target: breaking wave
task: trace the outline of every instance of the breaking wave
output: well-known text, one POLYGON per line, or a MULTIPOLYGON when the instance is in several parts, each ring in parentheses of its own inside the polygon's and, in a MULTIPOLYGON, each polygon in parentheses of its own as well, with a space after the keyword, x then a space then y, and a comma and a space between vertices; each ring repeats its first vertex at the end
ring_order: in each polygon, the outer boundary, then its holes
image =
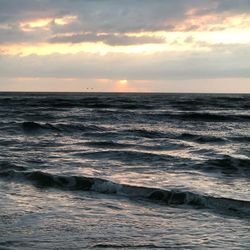
POLYGON ((125 184, 121 184, 100 178, 80 176, 67 176, 51 174, 39 171, 18 171, 15 165, 10 167, 7 171, 7 167, 1 168, 0 164, 0 176, 14 181, 28 182, 39 188, 55 188, 68 191, 91 191, 105 194, 109 194, 129 197, 130 198, 145 199, 152 202, 156 202, 162 204, 162 205, 175 206, 185 205, 200 209, 202 208, 211 209, 221 212, 226 211, 247 216, 250 216, 250 201, 233 199, 220 197, 216 197, 183 190, 177 190, 175 189, 169 190, 151 187, 139 186, 134 186, 125 184))

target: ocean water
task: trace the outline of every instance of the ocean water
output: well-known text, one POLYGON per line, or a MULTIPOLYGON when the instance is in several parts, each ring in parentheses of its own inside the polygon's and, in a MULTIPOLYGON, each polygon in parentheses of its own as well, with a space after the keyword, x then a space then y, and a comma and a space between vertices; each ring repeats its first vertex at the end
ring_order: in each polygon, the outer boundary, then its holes
POLYGON ((2 93, 0 97, 0 249, 158 249, 250 249, 250 95, 163 94, 104 94, 2 93))

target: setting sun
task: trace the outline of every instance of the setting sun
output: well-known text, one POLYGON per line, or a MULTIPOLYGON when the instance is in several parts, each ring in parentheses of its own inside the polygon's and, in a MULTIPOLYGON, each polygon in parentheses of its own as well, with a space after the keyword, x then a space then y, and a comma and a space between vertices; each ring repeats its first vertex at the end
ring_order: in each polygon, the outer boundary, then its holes
POLYGON ((128 83, 128 81, 126 80, 120 80, 119 83, 121 86, 126 86, 128 83))

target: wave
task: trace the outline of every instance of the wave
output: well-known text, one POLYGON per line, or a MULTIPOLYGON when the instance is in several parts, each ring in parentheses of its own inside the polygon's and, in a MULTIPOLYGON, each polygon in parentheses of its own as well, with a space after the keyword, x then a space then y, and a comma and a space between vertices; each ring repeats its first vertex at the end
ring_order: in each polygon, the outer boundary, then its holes
MULTIPOLYGON (((138 99, 132 98, 117 98, 116 96, 100 95, 101 96, 86 97, 84 98, 77 96, 75 98, 67 97, 61 98, 54 96, 54 98, 48 97, 44 98, 40 97, 30 99, 26 98, 16 99, 10 99, 14 105, 20 104, 25 107, 29 107, 31 103, 33 108, 42 107, 51 110, 57 110, 59 109, 66 110, 74 108, 102 109, 132 110, 143 109, 155 109, 156 107, 146 100, 142 100, 138 101, 138 99)), ((0 99, 0 103, 8 103, 1 99, 0 99)), ((4 106, 8 106, 8 104, 4 106)))
POLYGON ((130 133, 139 137, 143 137, 152 139, 157 138, 162 138, 177 139, 197 142, 202 144, 203 143, 222 143, 227 141, 227 139, 220 137, 206 135, 202 135, 189 133, 183 133, 179 135, 172 133, 168 133, 159 131, 144 129, 128 129, 130 130, 125 130, 121 132, 130 133))
POLYGON ((59 132, 59 130, 54 126, 48 123, 44 124, 42 124, 34 122, 23 122, 22 125, 23 130, 26 132, 33 133, 31 132, 51 131, 55 131, 59 132))
POLYGON ((152 104, 143 102, 144 101, 138 102, 138 100, 137 99, 129 98, 120 98, 104 96, 100 96, 98 97, 88 97, 77 99, 64 99, 56 98, 58 99, 49 100, 46 105, 53 107, 66 108, 80 107, 84 108, 105 109, 122 109, 126 110, 147 109, 153 109, 155 108, 152 104))
POLYGON ((133 146, 134 146, 134 145, 122 143, 120 143, 112 141, 90 141, 83 144, 85 144, 85 145, 96 148, 127 148, 133 146))
POLYGON ((131 133, 140 137, 151 138, 166 138, 168 135, 162 132, 158 131, 151 130, 145 129, 129 129, 127 130, 123 130, 123 132, 127 133, 131 133))
POLYGON ((171 163, 174 159, 175 161, 179 160, 176 157, 168 155, 158 154, 154 153, 137 151, 123 150, 106 150, 102 151, 97 151, 89 152, 77 153, 73 155, 79 157, 83 158, 106 159, 111 160, 115 160, 132 164, 133 163, 143 162, 144 163, 152 163, 156 164, 157 162, 161 162, 171 161, 171 163))
POLYGON ((235 115, 223 114, 205 113, 188 113, 179 115, 176 116, 182 119, 193 120, 210 121, 214 122, 225 121, 231 121, 229 122, 238 121, 250 121, 250 116, 248 115, 235 115))
POLYGON ((202 135, 187 133, 182 133, 178 138, 182 140, 187 140, 194 141, 200 143, 221 143, 226 142, 226 139, 219 137, 214 136, 202 135))
POLYGON ((171 190, 141 186, 134 186, 125 184, 121 184, 100 178, 80 176, 72 176, 54 175, 39 171, 30 172, 22 171, 10 170, 0 171, 0 177, 10 179, 13 181, 27 181, 39 188, 55 188, 68 191, 91 191, 99 193, 116 195, 129 197, 130 198, 145 199, 152 202, 156 202, 162 204, 162 205, 175 206, 185 205, 200 209, 202 208, 211 209, 222 212, 226 211, 239 214, 239 215, 250 216, 250 201, 233 199, 220 197, 215 197, 203 194, 199 194, 194 192, 173 189, 171 190))
POLYGON ((103 249, 166 249, 166 246, 159 246, 155 244, 114 244, 110 243, 102 244, 104 243, 93 244, 92 248, 103 249))
POLYGON ((227 108, 231 109, 235 107, 243 109, 245 108, 249 108, 249 95, 207 95, 179 94, 107 94, 109 93, 103 94, 64 94, 32 94, 26 93, 22 95, 17 95, 13 93, 6 96, 0 95, 0 106, 21 105, 25 107, 43 107, 59 109, 78 108, 76 107, 89 108, 96 108, 135 109, 154 109, 157 107, 164 107, 169 106, 173 108, 188 110, 186 109, 194 110, 207 109, 208 107, 227 108))
POLYGON ((29 133, 49 132, 72 133, 71 132, 75 133, 78 132, 87 132, 96 131, 98 132, 105 131, 105 128, 98 126, 92 125, 72 124, 57 124, 53 125, 49 123, 41 124, 43 123, 31 122, 23 122, 21 125, 24 132, 29 133))
POLYGON ((21 171, 25 171, 26 169, 25 167, 14 164, 8 161, 0 161, 0 172, 11 170, 21 171))
MULTIPOLYGON (((110 149, 125 149, 132 150, 130 149, 147 151, 152 151, 156 152, 156 151, 184 149, 190 146, 183 144, 168 143, 167 145, 141 145, 129 143, 121 143, 110 140, 106 141, 90 141, 83 144, 85 145, 93 148, 100 149, 98 150, 103 149, 105 150, 110 149)), ((155 154, 156 159, 157 157, 157 153, 156 155, 154 152, 153 156, 153 158, 155 154)), ((158 156, 162 156, 163 155, 158 155, 158 156)), ((146 156, 145 154, 142 156, 146 156)), ((128 161, 132 161, 131 159, 128 161)), ((152 156, 152 154, 149 155, 152 156)))
POLYGON ((242 109, 247 110, 249 110, 250 108, 250 102, 247 103, 242 106, 242 109))
POLYGON ((245 143, 250 143, 250 136, 239 136, 237 137, 228 137, 228 139, 236 142, 245 143))
POLYGON ((214 95, 208 95, 204 94, 201 98, 201 96, 194 95, 192 96, 188 95, 184 95, 180 98, 177 99, 179 100, 171 100, 169 101, 172 107, 181 110, 191 110, 212 109, 216 107, 218 109, 231 109, 235 108, 245 110, 243 109, 249 107, 249 96, 245 95, 246 96, 240 95, 230 95, 226 96, 214 95))
POLYGON ((250 170, 250 159, 243 159, 234 157, 227 155, 225 155, 220 158, 216 159, 211 159, 207 161, 203 164, 199 164, 198 167, 205 171, 210 171, 208 172, 215 171, 220 171, 222 174, 229 175, 237 176, 237 174, 246 174, 246 176, 249 176, 250 170))
POLYGON ((40 111, 40 113, 36 112, 35 112, 32 110, 29 111, 31 112, 25 112, 21 114, 17 110, 17 112, 23 120, 26 120, 31 122, 35 120, 38 121, 46 122, 48 121, 52 121, 57 119, 56 115, 52 115, 51 113, 45 112, 40 111))
POLYGON ((197 112, 180 112, 178 113, 165 113, 147 114, 147 117, 152 118, 159 119, 166 118, 164 119, 169 119, 193 121, 217 122, 249 122, 250 120, 250 115, 240 114, 223 114, 204 112, 205 113, 197 112))

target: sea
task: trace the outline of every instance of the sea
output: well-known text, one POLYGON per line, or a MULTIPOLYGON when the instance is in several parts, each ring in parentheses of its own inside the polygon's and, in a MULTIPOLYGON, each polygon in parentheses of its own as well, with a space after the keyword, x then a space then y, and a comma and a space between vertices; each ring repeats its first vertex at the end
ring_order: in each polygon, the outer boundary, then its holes
POLYGON ((0 93, 0 250, 69 249, 250 249, 250 94, 196 94, 124 93, 9 93, 0 93))

